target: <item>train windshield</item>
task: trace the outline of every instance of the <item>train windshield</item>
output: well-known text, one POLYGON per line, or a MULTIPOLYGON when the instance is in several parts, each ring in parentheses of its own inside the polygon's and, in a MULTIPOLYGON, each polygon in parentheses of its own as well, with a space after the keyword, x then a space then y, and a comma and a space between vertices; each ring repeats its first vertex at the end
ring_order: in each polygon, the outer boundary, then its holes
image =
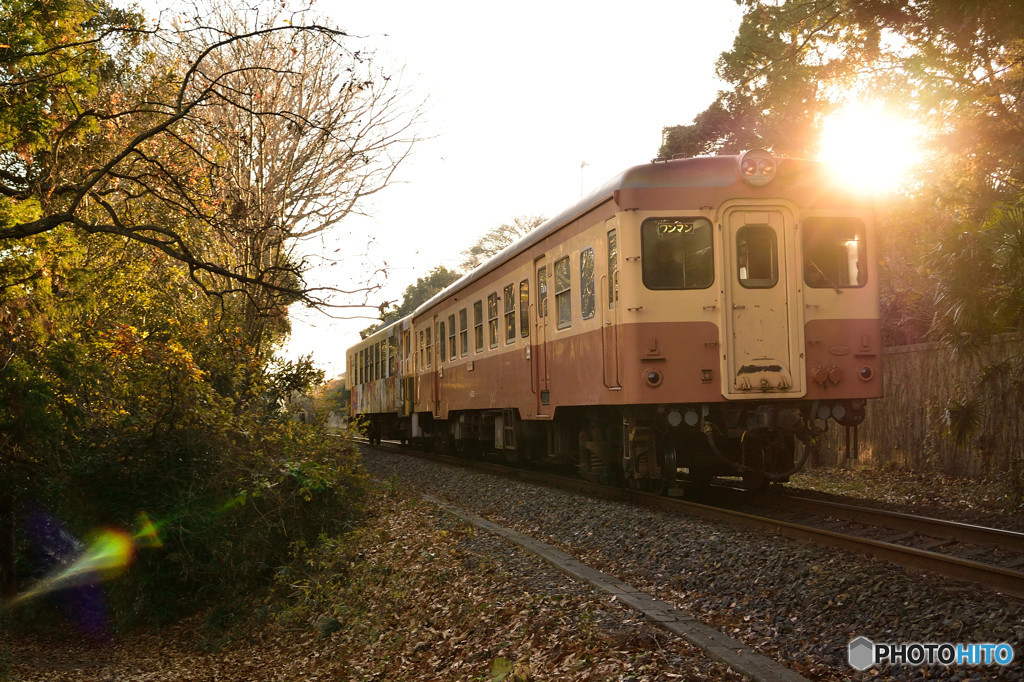
POLYGON ((852 288, 864 286, 867 280, 865 232, 863 221, 851 218, 807 218, 803 225, 804 278, 808 286, 814 288, 852 288))
POLYGON ((712 245, 712 224, 704 218, 659 218, 645 220, 641 227, 642 247, 643 281, 648 289, 706 289, 714 283, 714 257, 712 245))

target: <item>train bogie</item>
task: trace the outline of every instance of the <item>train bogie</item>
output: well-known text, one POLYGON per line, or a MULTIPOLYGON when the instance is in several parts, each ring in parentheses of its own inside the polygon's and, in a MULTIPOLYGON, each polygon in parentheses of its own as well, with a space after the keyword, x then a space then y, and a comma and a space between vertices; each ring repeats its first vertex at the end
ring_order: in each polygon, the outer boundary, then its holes
MULTIPOLYGON (((427 302, 386 338, 399 337, 396 395, 361 401, 355 413, 377 415, 376 420, 467 454, 497 451, 508 458, 568 462, 592 479, 658 489, 685 477, 698 483, 719 474, 739 474, 753 481, 785 480, 815 448, 815 437, 828 421, 854 428, 863 417, 865 400, 881 395, 880 332, 873 215, 869 205, 830 182, 820 165, 755 152, 739 157, 713 157, 656 163, 631 169, 573 208, 555 218, 427 302)), ((354 349, 358 374, 360 353, 380 340, 370 338, 354 349)))

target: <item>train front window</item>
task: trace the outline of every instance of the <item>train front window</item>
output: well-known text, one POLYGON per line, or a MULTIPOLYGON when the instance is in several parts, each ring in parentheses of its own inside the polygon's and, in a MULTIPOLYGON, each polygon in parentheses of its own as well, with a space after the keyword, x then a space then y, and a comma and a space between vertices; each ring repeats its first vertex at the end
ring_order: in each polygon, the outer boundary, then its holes
POLYGON ((746 288, 773 288, 778 282, 779 277, 778 266, 778 248, 775 230, 767 225, 748 225, 739 229, 736 235, 736 250, 737 276, 741 285, 746 288))
POLYGON ((865 229, 863 222, 852 218, 809 218, 804 221, 803 230, 804 280, 810 288, 854 288, 864 286, 867 280, 865 229))
POLYGON ((714 256, 712 242, 713 232, 711 223, 703 218, 657 218, 645 220, 641 227, 642 247, 642 271, 643 283, 648 289, 667 290, 706 289, 714 283, 714 256))

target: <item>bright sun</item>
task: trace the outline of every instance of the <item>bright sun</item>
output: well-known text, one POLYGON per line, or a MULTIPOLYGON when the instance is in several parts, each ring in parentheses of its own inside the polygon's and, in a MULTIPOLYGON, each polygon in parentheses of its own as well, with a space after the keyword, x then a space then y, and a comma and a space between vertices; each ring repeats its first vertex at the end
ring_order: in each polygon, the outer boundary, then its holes
POLYGON ((850 106, 829 116, 824 122, 820 146, 820 159, 833 167, 843 183, 861 190, 883 193, 897 189, 905 181, 906 173, 918 157, 917 131, 911 122, 880 106, 859 104, 850 106))

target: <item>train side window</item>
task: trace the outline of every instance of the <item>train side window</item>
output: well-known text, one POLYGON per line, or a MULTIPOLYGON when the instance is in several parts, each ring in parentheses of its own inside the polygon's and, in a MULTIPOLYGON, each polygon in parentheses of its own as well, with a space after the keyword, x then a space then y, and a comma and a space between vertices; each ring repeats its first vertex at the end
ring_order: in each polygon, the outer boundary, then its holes
POLYGON ((565 257, 554 263, 554 275, 555 283, 554 287, 557 316, 557 329, 570 328, 572 319, 571 310, 571 275, 569 257, 565 257))
POLYGON ((804 279, 809 287, 837 289, 863 287, 867 281, 867 260, 864 223, 855 218, 807 218, 803 224, 803 235, 804 279))
POLYGON ((439 363, 447 359, 447 348, 446 323, 443 321, 439 323, 437 336, 438 340, 437 342, 439 346, 439 363))
POLYGON ((515 287, 513 283, 504 287, 503 291, 504 301, 505 338, 506 344, 514 343, 516 337, 515 314, 515 287))
POLYGON ((543 318, 547 316, 547 271, 546 267, 540 267, 537 271, 537 285, 538 293, 537 314, 538 318, 543 318))
POLYGON ((520 282, 519 289, 519 307, 520 333, 521 337, 525 338, 529 336, 529 281, 525 279, 520 282))
POLYGON ((432 365, 432 327, 428 326, 425 331, 426 359, 426 367, 429 369, 432 365))
POLYGON ((590 247, 580 252, 580 305, 582 320, 590 319, 595 316, 596 308, 595 278, 594 267, 594 249, 590 247))
POLYGON ((482 305, 482 301, 478 301, 474 303, 474 332, 475 352, 479 353, 483 351, 484 347, 483 316, 482 305))
POLYGON ((778 282, 779 277, 778 266, 778 248, 775 230, 767 225, 748 225, 739 229, 736 234, 737 275, 741 285, 746 288, 773 288, 778 282))
POLYGON ((608 273, 608 305, 609 309, 615 308, 618 298, 618 289, 617 266, 618 259, 617 240, 617 233, 614 228, 607 233, 608 273))
POLYGON ((395 336, 389 339, 388 344, 388 376, 390 377, 397 374, 397 363, 399 355, 398 346, 399 338, 395 336))
POLYGON ((714 283, 714 258, 712 242, 713 232, 711 223, 703 218, 655 218, 645 220, 641 227, 642 247, 642 276, 644 285, 649 289, 667 290, 706 289, 714 283))
POLYGON ((498 312, 497 293, 490 293, 487 300, 488 314, 489 340, 489 347, 493 349, 497 347, 498 343, 498 312))
POLYGON ((459 324, 460 346, 460 356, 465 358, 468 354, 468 312, 466 308, 464 308, 459 311, 459 324))
POLYGON ((449 333, 449 360, 455 360, 457 356, 456 341, 456 331, 455 314, 453 313, 448 317, 449 333))
POLYGON ((418 365, 421 370, 425 365, 425 354, 424 337, 424 333, 422 330, 417 333, 417 344, 419 356, 418 359, 418 365))

